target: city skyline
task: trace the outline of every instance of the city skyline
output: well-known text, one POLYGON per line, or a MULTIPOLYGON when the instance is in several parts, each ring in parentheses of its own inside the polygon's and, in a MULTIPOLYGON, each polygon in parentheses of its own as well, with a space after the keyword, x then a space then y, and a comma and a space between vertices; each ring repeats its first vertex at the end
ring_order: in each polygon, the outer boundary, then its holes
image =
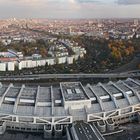
POLYGON ((1 0, 0 3, 0 19, 7 18, 11 18, 15 17, 16 18, 140 18, 140 1, 138 0, 88 0, 1 0))

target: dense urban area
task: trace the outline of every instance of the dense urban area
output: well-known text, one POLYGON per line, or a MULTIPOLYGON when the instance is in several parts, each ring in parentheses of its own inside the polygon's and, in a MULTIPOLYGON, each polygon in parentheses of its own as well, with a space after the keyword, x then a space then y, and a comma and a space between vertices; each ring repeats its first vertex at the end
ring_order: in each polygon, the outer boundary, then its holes
POLYGON ((140 47, 140 28, 139 19, 100 19, 88 20, 84 19, 66 20, 58 20, 36 19, 14 19, 0 20, 0 27, 1 31, 0 36, 0 73, 3 75, 19 74, 54 73, 101 73, 116 71, 122 66, 132 61, 132 65, 128 66, 128 70, 136 69, 140 69, 140 64, 137 62, 135 62, 136 57, 139 57, 140 47), (130 66, 133 65, 133 68, 130 66))

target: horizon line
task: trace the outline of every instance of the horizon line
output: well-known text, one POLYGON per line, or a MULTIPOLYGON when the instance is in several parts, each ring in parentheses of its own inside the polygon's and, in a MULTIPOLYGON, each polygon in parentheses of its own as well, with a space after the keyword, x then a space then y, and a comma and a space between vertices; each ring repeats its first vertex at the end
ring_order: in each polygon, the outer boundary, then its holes
POLYGON ((86 20, 87 19, 140 19, 140 17, 106 17, 102 18, 104 17, 98 17, 90 18, 86 17, 88 18, 85 17, 81 18, 82 17, 73 18, 69 17, 71 18, 54 18, 40 17, 41 18, 37 17, 26 17, 22 18, 16 17, 12 17, 6 18, 7 17, 3 18, 0 18, 0 20, 16 19, 42 19, 55 20, 71 20, 80 19, 78 20, 82 19, 86 20))

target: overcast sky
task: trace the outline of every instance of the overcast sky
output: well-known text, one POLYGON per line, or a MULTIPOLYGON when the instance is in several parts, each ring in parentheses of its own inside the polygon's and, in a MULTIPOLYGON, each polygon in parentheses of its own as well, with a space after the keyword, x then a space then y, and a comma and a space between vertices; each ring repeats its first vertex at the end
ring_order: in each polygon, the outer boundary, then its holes
POLYGON ((19 18, 115 18, 113 17, 120 18, 125 18, 129 17, 136 18, 140 18, 140 0, 0 0, 0 18, 14 18, 12 17, 19 18))

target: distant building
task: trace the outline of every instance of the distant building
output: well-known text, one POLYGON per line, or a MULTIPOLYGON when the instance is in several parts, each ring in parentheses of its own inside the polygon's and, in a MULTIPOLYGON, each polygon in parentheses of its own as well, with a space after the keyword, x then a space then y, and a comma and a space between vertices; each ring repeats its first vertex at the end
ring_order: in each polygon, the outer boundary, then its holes
POLYGON ((57 62, 58 64, 62 64, 66 63, 66 57, 65 56, 63 57, 58 57, 57 59, 58 61, 57 62))
POLYGON ((72 28, 73 27, 69 26, 68 31, 69 34, 73 33, 72 32, 72 28))
POLYGON ((15 69, 15 63, 13 62, 9 62, 7 63, 8 71, 14 71, 15 69))
POLYGON ((74 58, 73 56, 69 56, 68 58, 67 56, 67 63, 69 64, 73 64, 74 58))
POLYGON ((42 55, 38 54, 33 54, 32 57, 34 59, 41 59, 42 57, 42 55))
POLYGON ((134 24, 135 26, 139 25, 139 20, 138 19, 134 19, 134 24))
POLYGON ((0 71, 6 71, 6 63, 0 63, 0 71))

